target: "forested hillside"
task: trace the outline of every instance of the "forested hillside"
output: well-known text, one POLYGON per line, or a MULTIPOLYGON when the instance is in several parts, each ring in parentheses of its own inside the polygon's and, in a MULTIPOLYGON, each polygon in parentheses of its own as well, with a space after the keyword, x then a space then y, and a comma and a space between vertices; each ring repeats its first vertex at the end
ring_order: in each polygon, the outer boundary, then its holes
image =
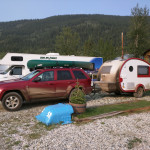
POLYGON ((97 15, 67 15, 63 16, 58 16, 50 17, 45 19, 37 20, 24 20, 9 22, 0 22, 0 48, 1 58, 4 53, 10 52, 39 53, 58 52, 61 54, 68 54, 94 56, 101 56, 107 59, 111 59, 117 56, 121 55, 121 32, 125 33, 124 34, 124 47, 126 54, 129 51, 128 46, 128 41, 127 34, 129 27, 130 17, 117 16, 97 15), (67 40, 68 43, 64 43, 64 45, 68 45, 65 53, 65 48, 61 47, 62 43, 61 43, 67 36, 71 40, 67 40))

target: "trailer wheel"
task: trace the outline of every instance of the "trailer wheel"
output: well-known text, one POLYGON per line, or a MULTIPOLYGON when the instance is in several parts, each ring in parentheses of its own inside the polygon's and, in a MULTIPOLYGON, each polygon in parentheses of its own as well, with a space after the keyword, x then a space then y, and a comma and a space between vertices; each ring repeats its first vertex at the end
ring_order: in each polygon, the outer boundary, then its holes
POLYGON ((22 97, 21 96, 21 95, 16 92, 11 92, 9 93, 8 93, 4 96, 2 100, 2 104, 5 109, 9 111, 15 111, 19 110, 22 105, 23 101, 22 97))
POLYGON ((143 88, 141 87, 140 86, 134 94, 133 92, 134 97, 139 98, 143 96, 144 92, 143 88))

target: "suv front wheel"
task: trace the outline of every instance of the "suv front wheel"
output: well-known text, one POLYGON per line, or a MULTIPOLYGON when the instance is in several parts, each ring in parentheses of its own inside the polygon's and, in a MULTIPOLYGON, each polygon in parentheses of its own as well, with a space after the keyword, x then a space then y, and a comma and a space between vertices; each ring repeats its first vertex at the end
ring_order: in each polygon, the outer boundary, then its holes
POLYGON ((23 101, 23 100, 20 94, 19 94, 15 92, 11 92, 9 93, 8 93, 4 96, 2 100, 2 104, 5 109, 9 111, 15 111, 19 110, 22 105, 23 101))

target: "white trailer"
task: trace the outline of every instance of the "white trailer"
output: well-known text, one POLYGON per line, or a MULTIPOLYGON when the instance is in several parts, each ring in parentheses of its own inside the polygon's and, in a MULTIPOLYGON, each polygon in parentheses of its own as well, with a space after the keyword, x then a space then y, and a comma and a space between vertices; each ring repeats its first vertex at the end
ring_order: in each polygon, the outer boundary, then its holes
POLYGON ((11 79, 20 78, 25 75, 29 73, 30 71, 27 66, 27 62, 30 60, 56 60, 73 61, 79 61, 90 62, 94 63, 95 67, 95 70, 98 70, 102 64, 103 62, 103 58, 101 57, 94 57, 76 56, 73 55, 69 56, 63 56, 58 54, 60 53, 50 53, 43 55, 45 54, 34 54, 16 53, 7 53, 0 61, 0 81, 11 79))
POLYGON ((125 60, 116 60, 108 61, 103 64, 99 70, 98 75, 100 81, 99 84, 100 88, 104 91, 109 92, 115 92, 116 94, 123 93, 133 93, 135 97, 141 97, 143 96, 143 92, 147 90, 150 90, 150 64, 141 59, 133 58, 125 60))

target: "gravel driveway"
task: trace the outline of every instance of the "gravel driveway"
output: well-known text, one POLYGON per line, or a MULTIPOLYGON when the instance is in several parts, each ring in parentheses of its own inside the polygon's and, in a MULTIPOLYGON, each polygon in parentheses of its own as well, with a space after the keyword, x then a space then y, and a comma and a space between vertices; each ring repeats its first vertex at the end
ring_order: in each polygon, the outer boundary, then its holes
MULTIPOLYGON (((112 150, 116 150, 137 149, 146 150, 150 149, 150 112, 129 115, 127 116, 120 116, 114 117, 107 119, 99 119, 89 123, 77 125, 78 124, 58 125, 47 127, 41 123, 38 122, 35 118, 36 115, 40 114, 44 107, 57 103, 58 101, 48 102, 28 104, 24 104, 22 110, 15 112, 11 112, 5 111, 2 107, 0 102, 0 150, 8 149, 12 149, 14 150, 18 149, 41 150, 84 150, 112 150)), ((128 95, 124 95, 117 97, 112 94, 104 94, 97 94, 91 97, 87 95, 87 106, 90 107, 110 104, 114 103, 118 103, 126 101, 133 101, 137 99, 128 95)), ((150 100, 150 96, 146 95, 141 99, 150 100)), ((60 102, 66 102, 65 100, 60 102)))

